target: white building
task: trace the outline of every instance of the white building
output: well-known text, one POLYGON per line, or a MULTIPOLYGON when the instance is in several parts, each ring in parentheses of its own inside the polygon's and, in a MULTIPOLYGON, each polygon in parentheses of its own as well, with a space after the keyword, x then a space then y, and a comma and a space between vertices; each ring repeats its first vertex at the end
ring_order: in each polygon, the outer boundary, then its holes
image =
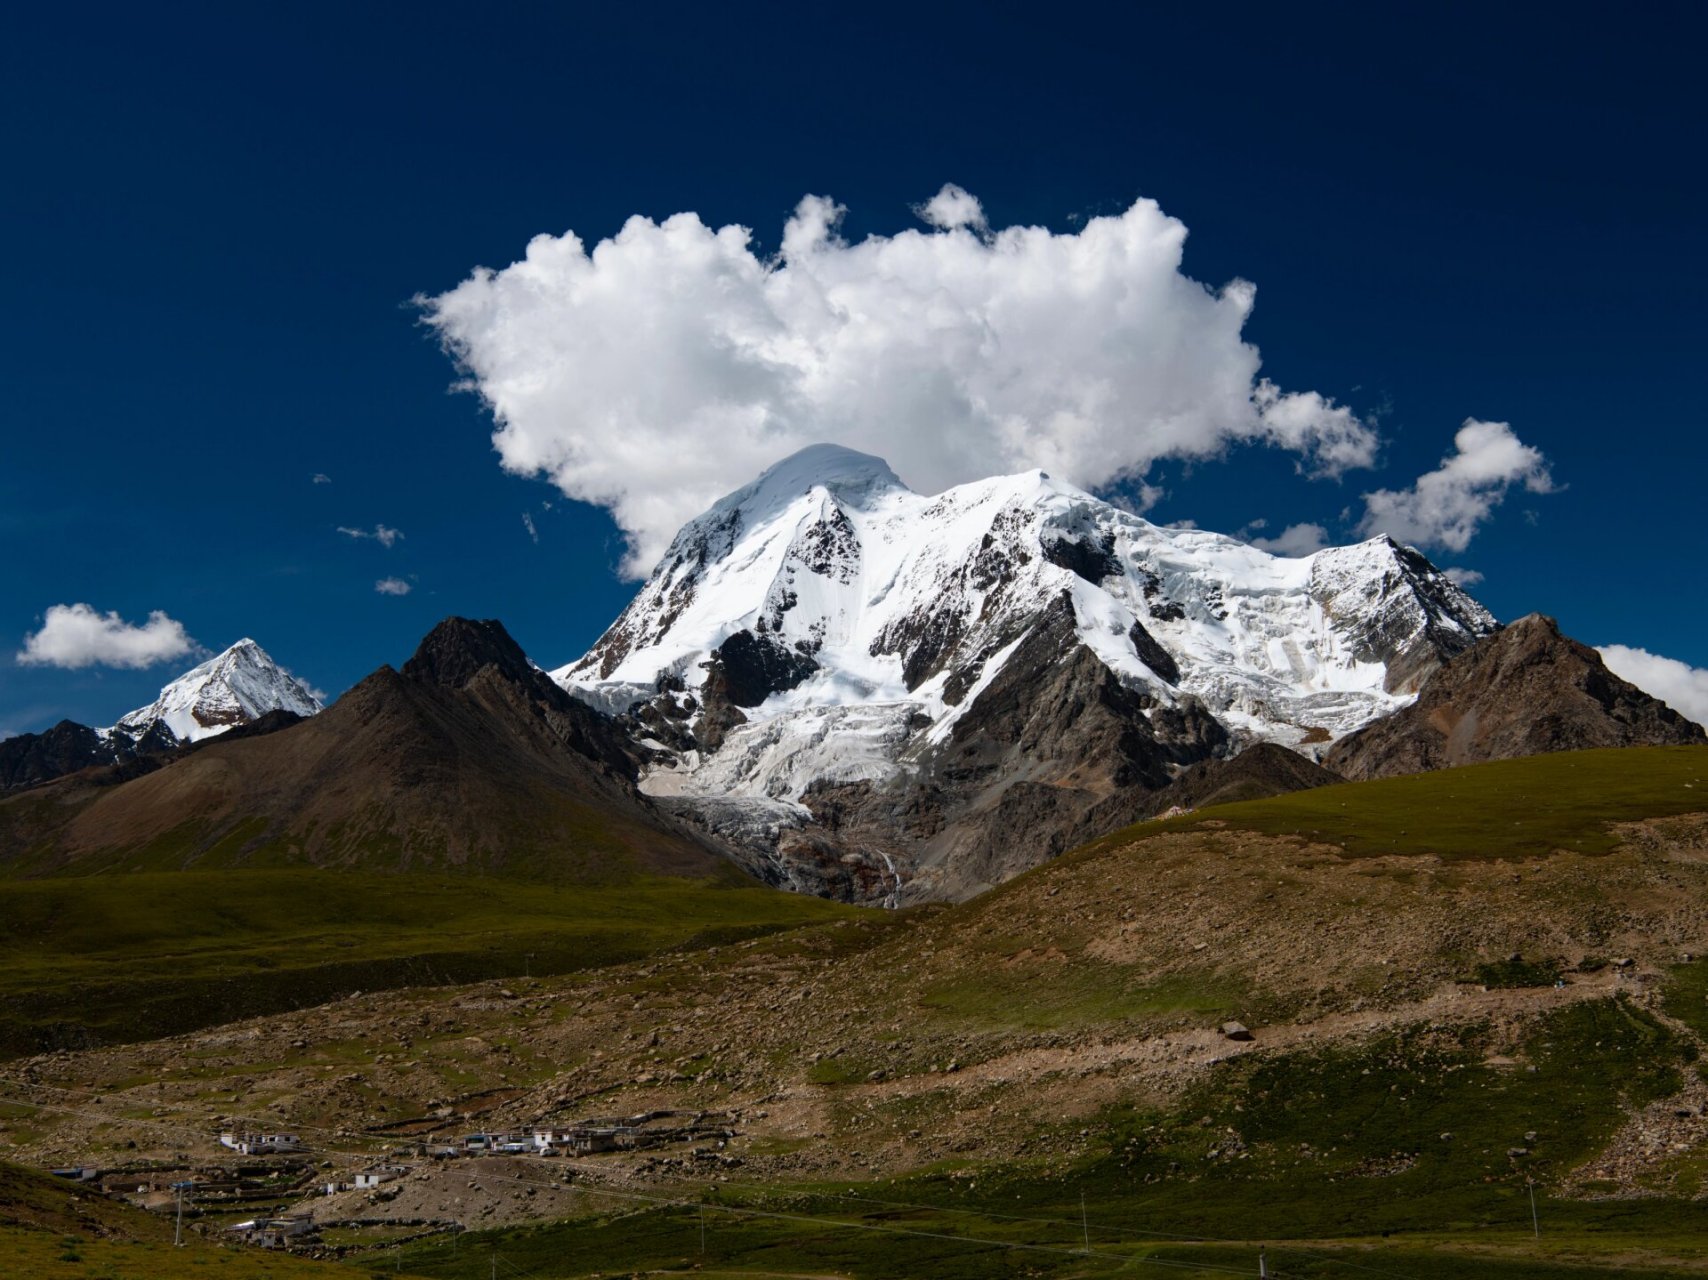
POLYGON ((409 1172, 408 1166, 378 1165, 357 1173, 354 1180, 355 1189, 361 1190, 377 1188, 383 1184, 400 1178, 409 1172))

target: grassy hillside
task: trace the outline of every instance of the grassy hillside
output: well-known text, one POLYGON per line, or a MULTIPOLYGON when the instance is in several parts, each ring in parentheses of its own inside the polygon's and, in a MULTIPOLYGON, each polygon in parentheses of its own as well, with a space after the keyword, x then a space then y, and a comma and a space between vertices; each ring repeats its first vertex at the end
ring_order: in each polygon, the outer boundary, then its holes
POLYGON ((1449 859, 1534 857, 1558 851, 1605 854, 1617 846, 1614 824, 1708 810, 1708 746, 1609 749, 1534 756, 1408 776, 1332 786, 1265 799, 1220 805, 1183 817, 1139 824, 1108 836, 1090 847, 1098 849, 1161 832, 1231 828, 1267 834, 1300 835, 1337 847, 1349 855, 1426 854, 1449 859))
MULTIPOLYGON (((469 1229, 393 1247, 377 1228, 347 1269, 473 1279, 498 1273, 574 1277, 632 1273, 961 1280, 987 1276, 1254 1275, 1261 1245, 1276 1276, 1580 1280, 1708 1275, 1708 961, 1708 889, 1708 752, 1698 749, 1567 754, 1231 805, 1125 830, 958 907, 885 914, 782 898, 822 923, 695 954, 655 951, 644 963, 569 970, 626 944, 603 929, 618 915, 666 949, 678 930, 784 925, 713 906, 722 890, 648 885, 654 900, 459 880, 386 902, 340 899, 348 921, 311 902, 316 885, 366 883, 335 873, 206 873, 238 888, 275 874, 323 923, 289 935, 289 948, 333 974, 342 938, 400 965, 446 931, 423 923, 448 892, 463 894, 461 950, 483 956, 534 929, 533 911, 578 921, 560 976, 342 1002, 194 1042, 162 1042, 0 1067, 0 1138, 19 1159, 65 1160, 80 1150, 164 1160, 186 1140, 205 1143, 234 1104, 318 1135, 316 1157, 351 1166, 402 1124, 447 1132, 666 1108, 733 1116, 728 1145, 537 1161, 489 1161, 415 1171, 394 1200, 359 1207, 413 1221, 446 1214, 469 1229), (1250 1040, 1223 1034, 1226 1018, 1246 1023, 1250 1040)), ((25 884, 29 938, 15 966, 74 964, 48 954, 59 937, 161 952, 217 973, 229 940, 269 929, 268 901, 227 900, 157 930, 116 897, 85 922, 60 882, 25 884)), ((90 878, 89 884, 193 885, 181 874, 90 878)), ((284 933, 243 961, 258 981, 284 933)), ((425 882, 379 877, 373 893, 425 882)))
POLYGON ((17 1054, 42 1048, 139 1039, 323 1002, 360 990, 570 971, 631 960, 665 949, 694 947, 845 916, 852 908, 750 885, 657 878, 619 886, 566 887, 478 877, 394 876, 297 868, 131 874, 0 882, 0 1048, 17 1054))
POLYGON ((258 1251, 217 1246, 188 1231, 183 1247, 174 1247, 171 1222, 37 1171, 0 1161, 0 1271, 10 1280, 190 1280, 306 1280, 350 1274, 336 1265, 258 1251))

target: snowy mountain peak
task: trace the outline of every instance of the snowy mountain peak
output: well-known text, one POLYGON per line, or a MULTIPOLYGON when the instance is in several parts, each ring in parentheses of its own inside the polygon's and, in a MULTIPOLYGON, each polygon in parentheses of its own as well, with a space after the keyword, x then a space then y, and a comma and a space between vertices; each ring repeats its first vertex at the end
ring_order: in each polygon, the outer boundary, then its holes
POLYGON ((883 459, 828 442, 808 446, 768 467, 755 481, 714 504, 713 512, 733 507, 747 508, 756 516, 760 507, 773 507, 819 486, 847 500, 858 502, 870 495, 908 488, 883 459))
POLYGON ((237 725, 248 723, 274 710, 286 710, 302 716, 313 715, 323 708, 311 691, 276 664, 255 641, 247 637, 165 685, 155 703, 128 713, 113 728, 135 737, 162 723, 179 741, 191 741, 219 734, 237 725))
POLYGON ((984 822, 1007 785, 1057 780, 1084 801, 1108 786, 1162 785, 1181 764, 1264 740, 1312 752, 1409 702, 1431 670, 1497 627, 1492 616, 1416 552, 1384 537, 1299 558, 1278 557, 1222 534, 1158 526, 1039 470, 983 479, 928 496, 911 492, 881 460, 830 445, 792 455, 685 526, 631 604, 585 656, 551 675, 572 694, 628 721, 652 768, 643 785, 654 794, 803 815, 827 788, 880 788, 874 811, 906 810, 913 801, 889 793, 917 784, 936 806, 984 768, 995 769, 975 805, 984 822), (1118 713, 1123 728, 1107 740, 1075 725, 1118 713), (1028 759, 988 764, 1015 741, 1027 743, 1028 759))

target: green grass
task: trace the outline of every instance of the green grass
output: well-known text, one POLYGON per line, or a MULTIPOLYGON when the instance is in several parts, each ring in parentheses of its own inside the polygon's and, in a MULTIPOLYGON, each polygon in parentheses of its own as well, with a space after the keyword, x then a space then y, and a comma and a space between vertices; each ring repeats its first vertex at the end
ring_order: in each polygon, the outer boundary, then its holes
POLYGON ((1609 749, 1548 754, 1408 776, 1332 786, 1265 799, 1215 806, 1182 817, 1139 824, 1099 840, 1087 848, 1095 850, 1160 832, 1205 830, 1216 826, 1276 835, 1298 835, 1339 847, 1350 855, 1433 854, 1446 859, 1536 857, 1558 851, 1603 854, 1618 846, 1611 824, 1708 810, 1708 746, 1609 749))
POLYGON ((174 1248, 172 1222, 48 1175, 0 1161, 0 1273, 11 1280, 301 1280, 348 1278, 352 1273, 333 1264, 214 1244, 189 1230, 183 1248, 174 1248))
POLYGON ((16 1053, 48 1047, 148 1038, 253 1015, 302 1007, 359 991, 569 971, 632 960, 662 950, 726 943, 778 930, 851 917, 858 909, 772 890, 658 877, 617 886, 557 886, 478 877, 398 876, 297 868, 283 870, 195 871, 0 882, 0 1049, 16 1053))
POLYGON ((1520 955, 1500 960, 1479 964, 1472 972, 1470 981, 1492 989, 1509 988, 1536 988, 1553 986, 1564 974, 1563 962, 1558 959, 1529 960, 1520 955))
POLYGON ((1699 1035, 1708 1038, 1708 958, 1700 958, 1674 967, 1668 976, 1663 1003, 1664 1012, 1688 1026, 1699 1035))
POLYGON ((1083 960, 1071 964, 1018 966, 1010 970, 970 969, 928 987, 922 1002, 934 1022, 956 1031, 1051 1031, 1158 1018, 1188 1017, 1197 1022, 1215 1021, 1227 1016, 1258 1018, 1259 1000, 1243 977, 1208 969, 1153 978, 1124 967, 1083 960))

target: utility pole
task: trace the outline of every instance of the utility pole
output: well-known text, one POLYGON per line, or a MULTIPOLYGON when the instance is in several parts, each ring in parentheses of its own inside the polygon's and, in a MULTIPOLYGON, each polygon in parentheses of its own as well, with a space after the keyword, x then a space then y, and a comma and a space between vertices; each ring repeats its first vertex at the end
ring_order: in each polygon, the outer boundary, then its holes
POLYGON ((1533 1177, 1527 1177, 1527 1184, 1532 1212, 1533 1224, 1533 1234, 1535 1239, 1539 1240, 1540 1236, 1539 1227, 1539 1221, 1534 1191, 1534 1181, 1533 1177))
POLYGON ((175 1247, 181 1247, 183 1243, 182 1238, 183 1202, 185 1189, 193 1184, 188 1181, 179 1180, 171 1184, 177 1195, 176 1220, 174 1242, 175 1247))
POLYGON ((1259 1268, 1259 1280, 1267 1280, 1269 1274, 1267 1270, 1266 1257, 1266 1248, 1260 1245, 1259 1268))
POLYGON ((702 1202, 699 1209, 700 1247, 700 1255, 703 1260, 706 1253, 706 1215, 704 1203, 702 1202))
POLYGON ((1090 1254, 1089 1232, 1085 1198, 1083 1190, 1080 1195, 1082 1218, 1082 1231, 1084 1243, 1083 1251, 1086 1255, 1090 1254))

